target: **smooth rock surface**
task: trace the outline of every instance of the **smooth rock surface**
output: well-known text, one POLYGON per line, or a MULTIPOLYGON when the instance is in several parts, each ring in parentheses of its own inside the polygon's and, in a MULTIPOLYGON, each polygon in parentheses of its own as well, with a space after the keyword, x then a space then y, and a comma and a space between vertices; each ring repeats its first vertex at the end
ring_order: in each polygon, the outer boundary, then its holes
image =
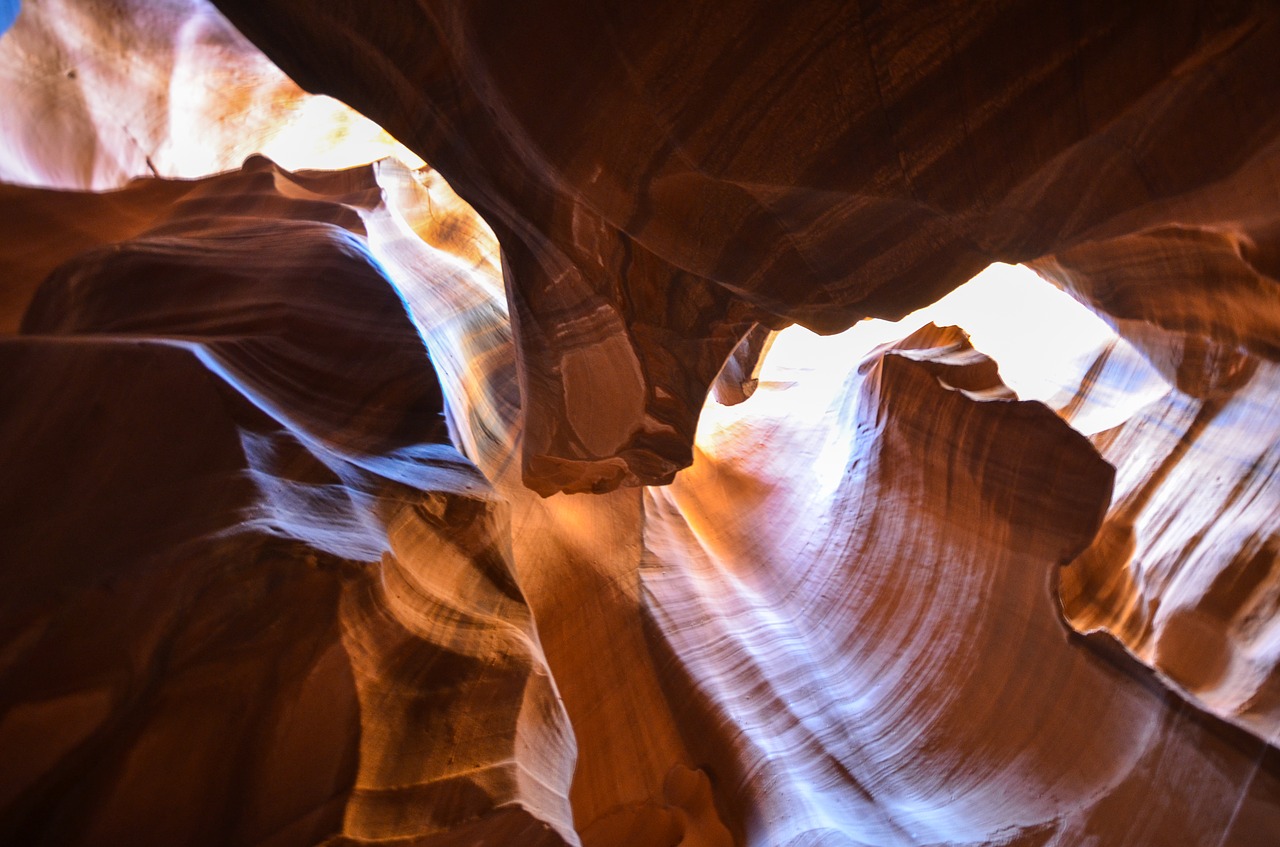
POLYGON ((1263 2, 1120 4, 995 0, 958 8, 920 0, 881 4, 744 0, 693 7, 681 3, 489 2, 390 0, 373 7, 336 3, 321 16, 302 0, 217 0, 221 10, 303 87, 349 102, 431 163, 494 228, 502 244, 526 399, 525 479, 541 493, 666 482, 693 458, 688 448, 702 401, 722 362, 754 320, 838 332, 866 316, 897 317, 929 303, 995 261, 1025 261, 1093 242, 1178 226, 1223 233, 1269 256, 1275 232, 1280 90, 1272 81, 1280 39, 1280 9, 1263 2), (610 411, 587 399, 603 390, 610 411))
POLYGON ((668 697, 690 747, 710 774, 735 843, 780 845, 923 844, 1263 844, 1280 834, 1280 773, 1273 750, 1177 701, 1101 639, 1092 647, 1057 620, 1056 570, 1088 545, 1109 501, 1113 471, 1086 441, 1040 404, 1018 401, 997 381, 994 363, 972 350, 958 330, 929 327, 844 366, 844 379, 765 382, 748 402, 718 415, 693 466, 671 486, 646 492, 646 610, 668 697))
POLYGON ((304 93, 204 0, 26 0, 12 28, 0 40, 0 99, 5 104, 0 124, 5 143, 0 148, 0 181, 70 189, 109 190, 139 176, 197 177, 237 168, 251 154, 262 153, 292 169, 347 167, 394 155, 422 164, 376 125, 334 100, 304 93))
POLYGON ((29 0, 0 45, 0 181, 0 227, 0 843, 665 847, 1263 845, 1280 842, 1275 417, 1277 389, 1277 11, 1264 2, 1079 5, 1065 2, 716 4, 412 2, 221 4, 297 81, 361 108, 441 169, 427 168, 350 110, 302 91, 204 1, 29 0), (1070 321, 1045 297, 972 303, 962 324, 857 325, 835 339, 773 331, 792 320, 832 333, 869 314, 896 316, 936 299, 997 258, 1026 261, 1118 332, 1070 321), (1021 342, 986 345, 978 325, 1019 327, 1021 342))
MULTIPOLYGON (((575 756, 573 738, 512 567, 509 512, 479 471, 448 442, 441 389, 403 297, 368 248, 361 216, 387 215, 372 168, 333 174, 291 175, 258 158, 238 172, 187 185, 179 203, 153 209, 153 226, 130 240, 84 252, 39 287, 16 335, 0 340, 5 401, 26 413, 3 416, 4 625, 1 840, 31 844, 445 844, 481 832, 522 844, 576 844, 566 797, 575 756)), ((456 264, 418 240, 418 263, 456 274, 456 264)), ((155 199, 155 185, 127 189, 125 205, 155 199)))

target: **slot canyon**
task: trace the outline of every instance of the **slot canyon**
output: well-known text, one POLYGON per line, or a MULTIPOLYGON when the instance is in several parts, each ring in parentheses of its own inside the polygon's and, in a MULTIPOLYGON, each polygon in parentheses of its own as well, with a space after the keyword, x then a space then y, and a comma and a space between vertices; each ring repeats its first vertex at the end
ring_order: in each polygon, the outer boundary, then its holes
POLYGON ((679 3, 662 0, 0 0, 0 845, 103 847, 1258 847, 1280 846, 1280 6, 1270 0, 818 0, 679 3))

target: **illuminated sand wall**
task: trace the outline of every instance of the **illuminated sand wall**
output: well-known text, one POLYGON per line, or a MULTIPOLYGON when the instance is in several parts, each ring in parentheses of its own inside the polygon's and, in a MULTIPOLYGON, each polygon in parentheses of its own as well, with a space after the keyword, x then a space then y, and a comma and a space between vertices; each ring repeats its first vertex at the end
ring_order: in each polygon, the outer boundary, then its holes
POLYGON ((0 42, 0 217, 0 698, 0 844, 311 844, 842 847, 849 845, 1265 845, 1280 840, 1280 576, 1276 544, 1278 97, 1270 72, 1280 29, 1268 4, 1170 4, 1156 15, 1116 8, 1074 17, 1065 4, 974 3, 961 15, 932 4, 662 6, 218 3, 266 55, 205 2, 27 2, 0 42))

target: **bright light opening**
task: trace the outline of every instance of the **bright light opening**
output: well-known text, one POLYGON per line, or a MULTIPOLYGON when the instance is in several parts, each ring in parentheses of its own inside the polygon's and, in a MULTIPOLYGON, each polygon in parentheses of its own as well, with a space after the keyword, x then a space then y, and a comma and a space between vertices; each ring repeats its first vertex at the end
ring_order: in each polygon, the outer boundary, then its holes
MULTIPOLYGON (((996 263, 937 302, 896 322, 869 319, 838 335, 822 337, 798 326, 779 332, 760 369, 758 391, 744 404, 729 408, 708 400, 701 418, 697 440, 705 448, 729 434, 724 431, 749 416, 779 416, 817 426, 838 402, 850 371, 878 345, 899 340, 927 323, 958 326, 969 334, 973 346, 996 361, 1003 381, 1022 399, 1043 401, 1053 409, 1062 409, 1075 396, 1091 366, 1109 344, 1116 343, 1129 367, 1146 370, 1147 366, 1110 327, 1087 308, 1026 267, 996 263)), ((1133 410, 1114 408, 1072 420, 1072 424, 1088 435, 1117 424, 1133 410)), ((1144 389, 1124 405, 1148 403, 1150 391, 1144 389)), ((1162 382, 1149 381, 1150 390, 1160 390, 1162 382)))
POLYGON ((975 347, 998 361, 1002 378, 1021 398, 1049 401, 1065 388, 1072 388, 1080 382, 1082 360, 1087 364, 1105 344, 1117 337, 1112 329, 1084 306, 1025 267, 996 263, 937 302, 898 321, 866 320, 838 336, 822 337, 797 326, 780 332, 761 371, 761 381, 793 382, 798 372, 811 372, 832 361, 859 359, 879 344, 901 339, 925 324, 956 325, 968 332, 975 347))

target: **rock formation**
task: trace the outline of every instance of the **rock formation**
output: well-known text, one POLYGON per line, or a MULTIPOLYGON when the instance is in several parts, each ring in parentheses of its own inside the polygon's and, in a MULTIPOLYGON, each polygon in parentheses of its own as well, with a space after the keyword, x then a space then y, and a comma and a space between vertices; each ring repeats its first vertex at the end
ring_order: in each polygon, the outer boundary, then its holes
POLYGON ((686 4, 574 3, 489 4, 392 0, 372 10, 350 3, 316 16, 305 2, 218 0, 232 21, 304 87, 336 96, 375 120, 432 164, 493 225, 503 244, 527 396, 526 482, 539 491, 599 489, 625 482, 664 483, 691 458, 687 449, 702 399, 721 362, 752 320, 838 331, 866 316, 895 317, 926 304, 995 261, 1026 261, 1078 245, 1174 225, 1235 234, 1271 254, 1280 90, 1270 82, 1280 38, 1280 19, 1273 4, 1181 2, 1143 8, 1119 3, 1086 12, 1067 2, 988 2, 960 11, 933 2, 780 4, 743 0, 689 9, 686 4))
POLYGON ((1077 5, 1069 2, 709 4, 239 2, 191 0, 27 0, 0 44, 0 651, 0 843, 31 845, 574 845, 580 847, 892 847, 911 845, 1261 845, 1280 842, 1280 586, 1275 405, 1280 394, 1280 89, 1273 82, 1280 16, 1268 2, 1077 5), (998 301, 965 332, 939 311, 896 326, 863 321, 927 306, 996 260, 1024 262, 1115 330, 1061 359, 1038 388, 1017 377, 1026 358, 1051 350, 1056 312, 998 301), (986 345, 977 323, 1032 326, 1021 343, 986 345))
MULTIPOLYGON (((242 171, 192 184, 158 208, 156 183, 142 183, 112 199, 153 216, 150 227, 132 238, 83 252, 46 279, 26 310, 19 332, 1 344, 6 399, 39 417, 7 414, 4 421, 5 703, 0 749, 5 749, 3 839, 6 843, 313 843, 331 836, 350 844, 482 831, 514 843, 561 844, 574 840, 566 798, 575 745, 512 566, 508 511, 479 472, 448 442, 442 395, 411 313, 369 247, 362 217, 385 214, 373 169, 295 176, 257 158, 242 171)), ((456 264, 417 240, 420 270, 457 276, 456 264)))
POLYGON ((330 98, 308 95, 294 84, 203 0, 116 0, 110 3, 81 0, 29 0, 12 29, 0 40, 0 91, 5 106, 4 145, 0 149, 0 177, 4 182, 65 188, 111 189, 136 176, 196 177, 238 167, 250 154, 263 153, 291 168, 342 167, 394 155, 422 164, 374 124, 330 98))

